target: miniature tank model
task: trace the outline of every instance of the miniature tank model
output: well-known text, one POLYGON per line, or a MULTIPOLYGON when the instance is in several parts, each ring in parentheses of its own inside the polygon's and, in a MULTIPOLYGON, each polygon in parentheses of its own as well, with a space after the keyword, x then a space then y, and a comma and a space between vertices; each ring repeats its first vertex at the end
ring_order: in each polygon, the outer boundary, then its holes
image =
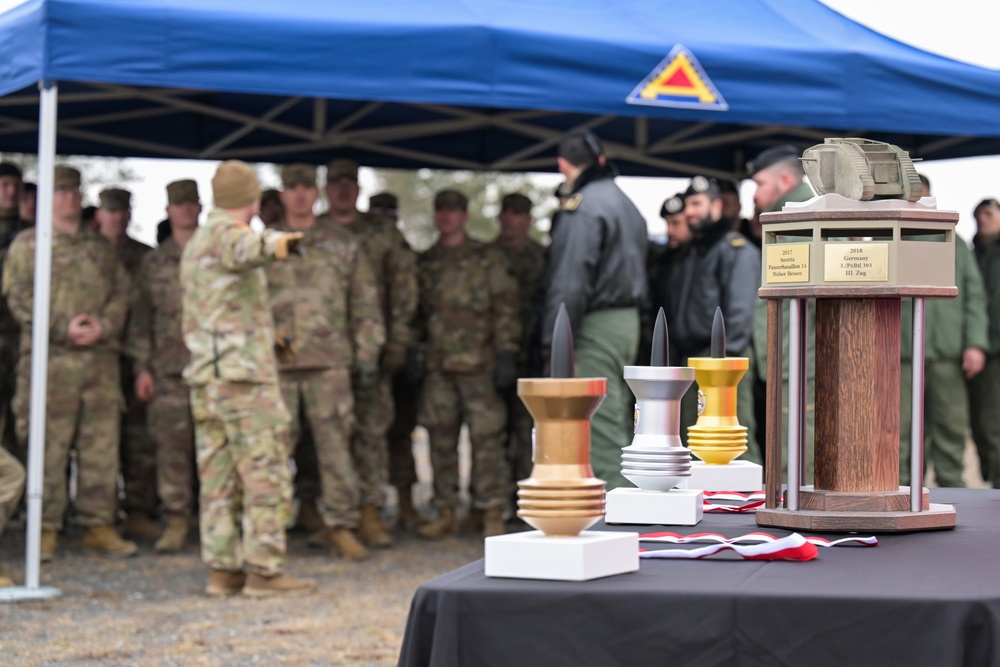
POLYGON ((815 190, 821 195, 834 193, 858 201, 868 201, 882 199, 901 199, 913 202, 921 197, 921 183, 910 156, 898 147, 882 142, 859 138, 827 138, 824 143, 807 149, 801 159, 803 168, 815 190))

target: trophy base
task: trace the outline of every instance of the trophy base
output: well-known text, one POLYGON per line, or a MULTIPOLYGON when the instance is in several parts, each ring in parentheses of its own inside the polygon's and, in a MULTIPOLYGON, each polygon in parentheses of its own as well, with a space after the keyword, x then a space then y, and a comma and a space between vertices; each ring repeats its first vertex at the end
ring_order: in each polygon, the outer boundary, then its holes
POLYGON ((638 533, 585 531, 574 537, 548 537, 539 530, 485 538, 485 575, 489 577, 573 581, 585 581, 639 570, 638 533))
POLYGON ((606 509, 605 522, 611 524, 675 525, 692 526, 698 524, 703 516, 704 495, 702 491, 676 488, 665 492, 644 490, 633 488, 617 488, 606 493, 606 509))
POLYGON ((727 464, 721 465, 707 464, 701 461, 692 461, 691 468, 691 476, 677 484, 677 489, 693 489, 709 491, 757 492, 763 489, 763 471, 760 465, 747 461, 735 460, 727 464))
POLYGON ((930 503, 928 509, 920 512, 902 511, 886 511, 864 512, 807 510, 792 511, 785 509, 758 509, 756 513, 757 526, 772 527, 819 532, 860 532, 885 533, 951 529, 955 527, 957 518, 955 506, 930 503))

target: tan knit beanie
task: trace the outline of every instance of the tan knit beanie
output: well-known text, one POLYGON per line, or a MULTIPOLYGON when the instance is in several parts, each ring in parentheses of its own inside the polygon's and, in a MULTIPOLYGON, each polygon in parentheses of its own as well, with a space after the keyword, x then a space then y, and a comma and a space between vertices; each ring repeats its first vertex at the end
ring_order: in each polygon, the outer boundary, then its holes
POLYGON ((255 173, 251 167, 244 162, 237 160, 230 160, 221 164, 212 180, 213 195, 215 206, 224 209, 239 209, 251 204, 260 197, 261 191, 259 183, 255 173))

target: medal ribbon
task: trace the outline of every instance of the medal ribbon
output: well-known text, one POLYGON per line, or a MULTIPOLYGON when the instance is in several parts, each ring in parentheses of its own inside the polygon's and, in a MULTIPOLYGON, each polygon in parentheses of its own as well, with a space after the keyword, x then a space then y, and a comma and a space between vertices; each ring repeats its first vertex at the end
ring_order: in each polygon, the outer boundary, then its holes
POLYGON ((745 560, 755 560, 772 561, 776 560, 805 561, 815 559, 818 554, 817 546, 798 533, 794 533, 789 536, 747 546, 726 542, 688 550, 674 549, 651 551, 640 550, 639 558, 656 559, 699 559, 714 555, 727 550, 735 552, 745 560))
POLYGON ((704 491, 704 499, 703 512, 726 512, 730 513, 755 512, 757 508, 765 505, 765 494, 763 491, 746 494, 732 491, 722 491, 716 492, 704 491), (736 501, 745 503, 741 505, 724 505, 713 503, 709 499, 715 500, 736 501))
MULTIPOLYGON (((763 532, 753 532, 733 538, 727 538, 721 534, 711 533, 697 533, 689 535, 682 535, 670 532, 640 534, 639 541, 661 542, 675 544, 706 543, 731 544, 747 544, 774 543, 783 538, 763 532)), ((828 547, 852 545, 869 546, 878 546, 878 541, 876 537, 850 537, 833 540, 812 536, 803 538, 808 542, 818 547, 828 547)))

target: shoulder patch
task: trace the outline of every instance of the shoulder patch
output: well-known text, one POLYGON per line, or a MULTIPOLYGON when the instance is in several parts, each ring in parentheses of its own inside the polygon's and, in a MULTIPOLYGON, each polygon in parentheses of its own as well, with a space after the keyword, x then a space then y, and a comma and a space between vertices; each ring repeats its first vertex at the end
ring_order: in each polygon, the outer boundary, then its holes
POLYGON ((745 246, 747 241, 740 233, 734 231, 727 234, 727 239, 731 247, 737 248, 745 246))
POLYGON ((576 193, 567 199, 563 205, 562 204, 561 210, 566 211, 575 211, 579 206, 582 203, 583 197, 582 193, 576 193))

